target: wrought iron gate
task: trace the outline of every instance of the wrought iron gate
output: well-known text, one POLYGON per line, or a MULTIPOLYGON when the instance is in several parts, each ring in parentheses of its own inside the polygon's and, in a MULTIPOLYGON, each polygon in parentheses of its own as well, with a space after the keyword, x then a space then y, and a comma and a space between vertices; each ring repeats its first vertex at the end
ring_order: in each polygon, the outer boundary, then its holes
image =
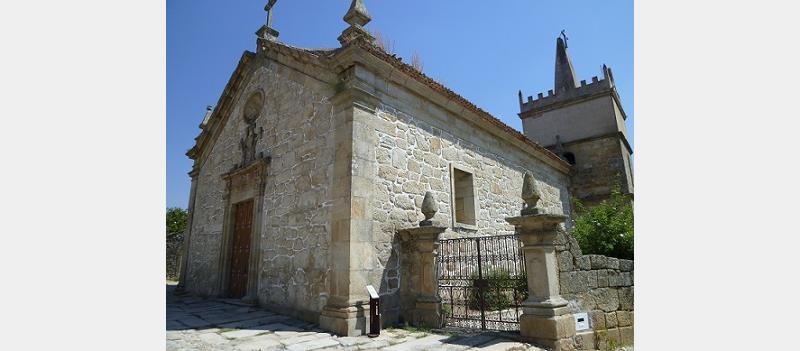
POLYGON ((440 240, 440 247, 437 262, 437 268, 439 283, 439 292, 443 305, 446 326, 510 331, 519 330, 519 317, 522 313, 521 303, 527 298, 527 284, 524 257, 518 235, 496 236, 440 240))

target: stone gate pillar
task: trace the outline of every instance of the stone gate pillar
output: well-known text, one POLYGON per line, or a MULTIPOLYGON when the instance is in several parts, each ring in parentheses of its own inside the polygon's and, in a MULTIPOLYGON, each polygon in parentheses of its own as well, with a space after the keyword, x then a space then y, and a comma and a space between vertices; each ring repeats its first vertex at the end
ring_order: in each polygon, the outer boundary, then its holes
POLYGON ((441 234, 446 231, 447 227, 435 226, 431 219, 438 210, 438 205, 431 192, 426 192, 422 205, 422 211, 425 216, 425 220, 421 221, 418 227, 401 230, 399 234, 403 243, 411 271, 409 271, 411 284, 407 285, 411 290, 405 293, 410 295, 413 301, 413 307, 409 314, 412 325, 421 327, 438 328, 443 324, 441 299, 438 293, 438 280, 436 262, 440 245, 439 240, 441 234))
POLYGON ((573 339, 576 333, 574 318, 567 306, 568 302, 559 295, 558 265, 554 243, 559 225, 567 219, 565 215, 539 214, 535 204, 538 200, 532 176, 526 174, 523 189, 523 197, 527 204, 521 216, 505 219, 514 226, 523 244, 529 296, 523 303, 523 313, 520 319, 520 331, 522 336, 554 350, 575 350, 573 339))
POLYGON ((412 268, 410 286, 414 288, 410 293, 414 300, 414 305, 411 314, 412 325, 420 327, 438 328, 442 326, 442 312, 441 299, 438 293, 438 280, 436 268, 436 258, 438 254, 440 235, 448 228, 429 225, 400 231, 401 238, 408 247, 410 264, 412 268))

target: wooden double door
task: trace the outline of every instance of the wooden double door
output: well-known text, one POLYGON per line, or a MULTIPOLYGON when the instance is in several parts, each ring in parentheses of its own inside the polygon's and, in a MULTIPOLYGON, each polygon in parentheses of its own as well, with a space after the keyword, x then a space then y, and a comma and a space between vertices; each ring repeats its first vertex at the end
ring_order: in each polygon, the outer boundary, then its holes
POLYGON ((234 298, 240 298, 245 296, 247 292, 248 277, 250 261, 250 255, 253 220, 253 213, 254 201, 252 199, 234 204, 234 225, 231 249, 230 273, 228 282, 228 296, 234 298))

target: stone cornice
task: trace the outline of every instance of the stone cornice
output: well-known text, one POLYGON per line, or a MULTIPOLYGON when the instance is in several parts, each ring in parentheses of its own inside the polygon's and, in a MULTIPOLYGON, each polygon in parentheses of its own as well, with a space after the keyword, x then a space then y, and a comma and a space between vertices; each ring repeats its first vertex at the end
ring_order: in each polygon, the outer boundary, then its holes
POLYGON ((421 97, 470 122, 480 128, 515 146, 564 174, 570 174, 571 166, 565 161, 550 151, 527 138, 523 134, 507 125, 462 97, 393 56, 386 53, 369 43, 358 39, 349 43, 339 51, 331 59, 333 66, 342 69, 357 63, 367 68, 374 74, 408 89, 421 97))
POLYGON ((255 58, 255 54, 246 50, 240 59, 239 63, 230 78, 217 104, 208 120, 207 124, 200 126, 202 132, 195 138, 196 143, 186 154, 189 158, 195 160, 195 167, 202 165, 204 157, 210 149, 209 145, 213 145, 230 115, 230 111, 233 107, 233 100, 237 93, 242 89, 247 69, 255 58))

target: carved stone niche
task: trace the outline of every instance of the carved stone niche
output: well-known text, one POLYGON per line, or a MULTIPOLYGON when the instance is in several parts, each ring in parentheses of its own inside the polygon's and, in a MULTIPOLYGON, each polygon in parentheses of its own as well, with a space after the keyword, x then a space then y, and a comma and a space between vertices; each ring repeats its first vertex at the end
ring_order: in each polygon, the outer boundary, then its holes
POLYGON ((255 151, 257 142, 263 135, 263 128, 256 128, 256 122, 262 112, 264 104, 264 92, 260 90, 251 94, 248 98, 242 110, 242 117, 247 125, 245 134, 240 141, 240 146, 242 153, 242 159, 238 167, 244 167, 256 160, 256 155, 255 151))

